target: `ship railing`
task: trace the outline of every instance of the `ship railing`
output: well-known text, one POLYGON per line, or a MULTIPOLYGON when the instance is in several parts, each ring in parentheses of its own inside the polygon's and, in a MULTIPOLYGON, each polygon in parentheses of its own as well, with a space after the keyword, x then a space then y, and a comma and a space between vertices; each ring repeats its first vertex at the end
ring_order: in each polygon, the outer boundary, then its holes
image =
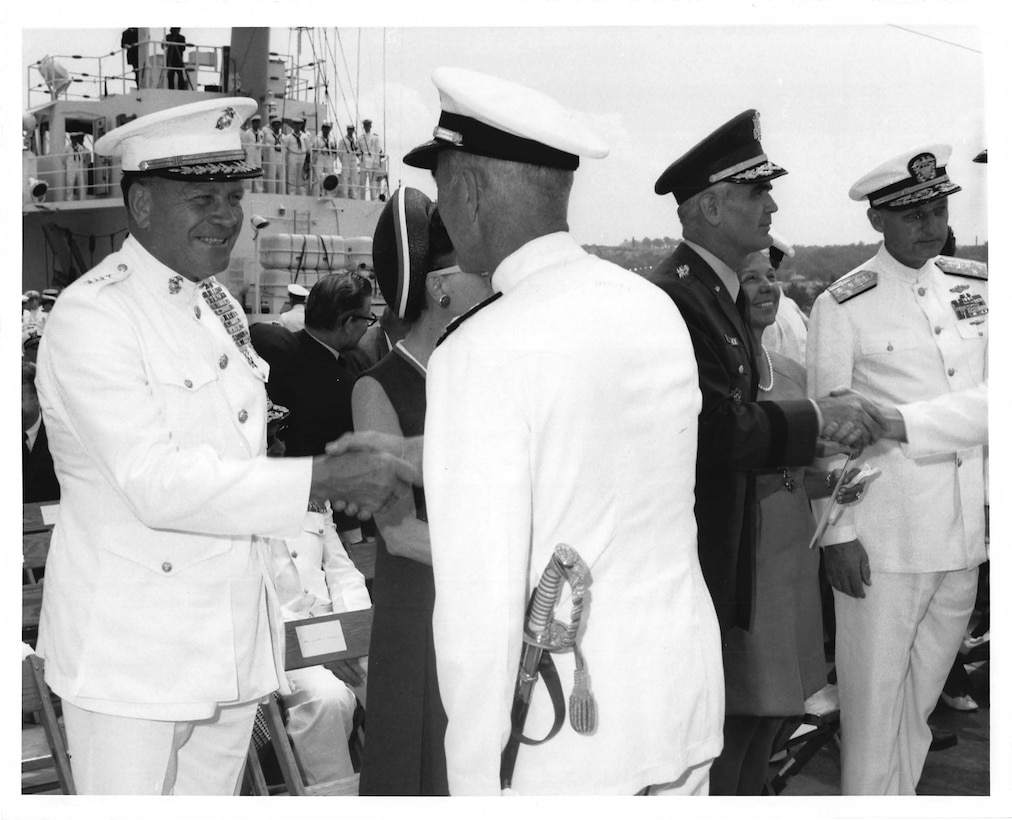
POLYGON ((375 166, 367 168, 358 160, 341 165, 340 155, 335 152, 325 152, 314 146, 308 151, 308 161, 297 167, 289 169, 286 150, 275 152, 270 145, 256 147, 246 146, 248 159, 255 160, 255 152, 260 151, 260 163, 265 175, 253 183, 253 190, 271 193, 301 193, 309 195, 356 199, 385 201, 389 197, 388 160, 386 156, 379 158, 375 166))
MULTIPOLYGON (((169 70, 165 63, 165 41, 151 37, 139 44, 140 53, 148 53, 147 60, 135 69, 127 62, 126 49, 120 49, 98 56, 71 54, 48 55, 28 66, 27 97, 29 107, 40 105, 47 101, 101 99, 110 95, 129 93, 139 88, 168 88, 169 70)), ((212 92, 221 90, 222 48, 188 43, 184 56, 182 88, 212 92)))
POLYGON ((90 151, 80 152, 67 151, 36 156, 23 152, 23 177, 45 183, 45 193, 40 197, 34 197, 26 190, 25 202, 61 202, 93 200, 119 196, 118 180, 121 176, 118 163, 109 158, 96 155, 90 151))
MULTIPOLYGON (((251 191, 281 194, 295 194, 376 201, 384 201, 389 197, 388 159, 384 156, 375 168, 366 168, 355 162, 337 172, 336 155, 329 155, 315 148, 309 153, 308 174, 304 170, 298 185, 289 185, 284 151, 276 155, 262 150, 260 162, 265 175, 248 185, 251 191)), ((96 200, 119 196, 119 181, 122 175, 120 164, 117 160, 87 150, 80 153, 69 151, 45 154, 38 156, 24 152, 24 178, 45 182, 47 190, 41 201, 60 202, 96 200)), ((30 195, 24 202, 32 202, 30 195)), ((252 158, 249 149, 246 156, 252 158)))

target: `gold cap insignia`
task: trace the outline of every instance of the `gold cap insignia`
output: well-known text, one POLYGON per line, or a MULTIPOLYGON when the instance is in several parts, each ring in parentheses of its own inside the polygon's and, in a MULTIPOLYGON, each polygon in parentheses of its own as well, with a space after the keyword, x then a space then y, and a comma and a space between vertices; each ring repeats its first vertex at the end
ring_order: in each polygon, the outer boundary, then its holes
POLYGON ((231 107, 226 107, 222 115, 218 119, 215 127, 219 130, 224 130, 230 127, 236 115, 235 109, 231 107))
POLYGON ((936 177, 936 159, 934 155, 930 153, 921 153, 912 158, 908 164, 908 169, 912 177, 919 182, 926 182, 936 177))

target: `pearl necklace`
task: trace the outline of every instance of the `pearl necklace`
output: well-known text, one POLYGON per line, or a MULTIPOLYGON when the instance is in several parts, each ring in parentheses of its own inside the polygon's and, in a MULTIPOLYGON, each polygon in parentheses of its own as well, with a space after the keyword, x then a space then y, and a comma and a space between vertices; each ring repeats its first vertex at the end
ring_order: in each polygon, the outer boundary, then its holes
POLYGON ((770 381, 769 385, 764 387, 760 382, 758 385, 759 390, 765 392, 769 392, 773 389, 774 381, 774 374, 770 355, 764 345, 761 346, 767 362, 770 376, 770 381))

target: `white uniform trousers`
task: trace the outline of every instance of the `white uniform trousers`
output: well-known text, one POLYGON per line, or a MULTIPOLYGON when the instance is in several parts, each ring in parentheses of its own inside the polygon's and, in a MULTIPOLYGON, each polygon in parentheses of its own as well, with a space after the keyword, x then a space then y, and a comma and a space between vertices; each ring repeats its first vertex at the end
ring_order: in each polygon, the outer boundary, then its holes
POLYGON ((283 152, 271 150, 265 152, 262 168, 264 173, 263 180, 265 193, 285 193, 284 176, 284 163, 283 152))
POLYGON ((291 151, 286 153, 285 166, 286 184, 285 193, 303 195, 307 193, 307 181, 303 175, 307 154, 305 151, 298 153, 291 151))
POLYGON ((865 587, 866 597, 860 600, 834 590, 837 628, 836 657, 840 701, 842 789, 843 795, 914 795, 932 739, 926 719, 935 707, 974 607, 978 569, 921 573, 893 573, 873 571, 871 586, 865 587))
POLYGON ((645 790, 646 795, 657 796, 707 796, 709 792, 709 777, 713 759, 712 759, 691 767, 685 771, 679 779, 668 783, 652 785, 645 790))
POLYGON ((287 729, 299 767, 307 785, 334 784, 355 774, 348 747, 356 704, 356 696, 350 687, 323 666, 314 666, 287 672, 292 693, 281 698, 288 712, 287 729))
POLYGON ((113 795, 233 795, 238 793, 259 700, 219 706, 211 718, 194 721, 177 721, 130 718, 84 710, 64 700, 63 710, 73 777, 78 794, 113 795))

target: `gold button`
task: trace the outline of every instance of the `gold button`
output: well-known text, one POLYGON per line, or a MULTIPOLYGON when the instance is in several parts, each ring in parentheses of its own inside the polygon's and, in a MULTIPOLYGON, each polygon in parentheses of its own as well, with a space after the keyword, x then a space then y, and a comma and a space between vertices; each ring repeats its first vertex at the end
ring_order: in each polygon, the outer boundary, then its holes
POLYGON ((197 319, 200 319, 201 315, 201 310, 199 306, 200 305, 195 305, 193 309, 194 314, 197 319))
POLYGON ((949 377, 954 376, 955 372, 956 372, 954 368, 949 368, 948 371, 948 375, 951 376, 949 377))
POLYGON ((188 388, 192 388, 193 384, 191 380, 187 379, 184 381, 184 385, 188 388))
POLYGON ((925 288, 922 287, 918 289, 918 293, 920 296, 924 296, 926 292, 925 288))
POLYGON ((738 368, 738 372, 739 374, 743 374, 744 373, 744 369, 743 365, 739 365, 738 368))
POLYGON ((318 534, 321 535, 325 534, 324 533, 324 531, 322 528, 318 530, 318 534))
POLYGON ((892 351, 894 348, 892 344, 890 342, 887 346, 887 351, 892 351))
POLYGON ((957 458, 956 465, 957 467, 961 467, 963 462, 961 458, 957 458))
POLYGON ((296 551, 292 551, 291 554, 291 556, 293 559, 298 557, 298 552, 296 551))
POLYGON ((118 271, 122 272, 127 270, 127 265, 120 263, 117 267, 118 271))
POLYGON ((941 333, 942 332, 942 328, 940 326, 936 326, 934 329, 934 333, 937 335, 941 333))
POLYGON ((169 562, 165 562, 161 565, 161 569, 166 573, 170 573, 172 570, 172 564, 169 562))
POLYGON ((228 365, 229 360, 227 354, 222 354, 219 360, 219 369, 225 369, 228 365))
POLYGON ((238 419, 240 423, 244 423, 248 420, 248 415, 247 410, 243 409, 238 412, 238 419))

